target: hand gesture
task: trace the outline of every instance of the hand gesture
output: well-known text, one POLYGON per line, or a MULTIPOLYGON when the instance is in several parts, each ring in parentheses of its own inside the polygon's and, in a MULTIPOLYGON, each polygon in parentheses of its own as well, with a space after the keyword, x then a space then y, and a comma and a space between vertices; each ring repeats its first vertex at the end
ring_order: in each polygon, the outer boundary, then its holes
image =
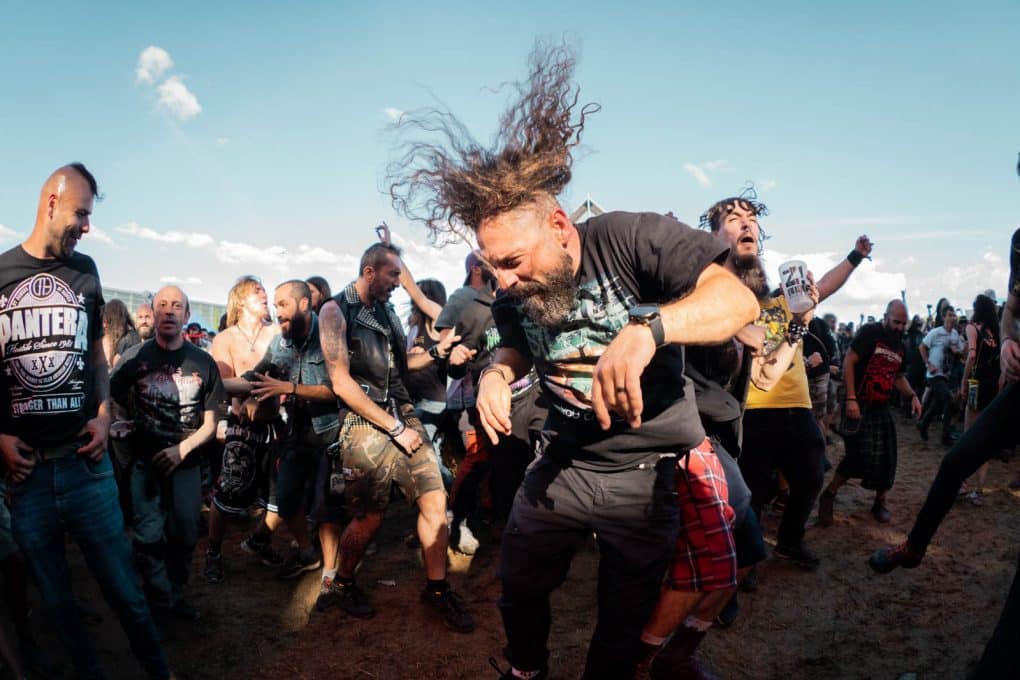
POLYGON ((28 477, 36 463, 31 447, 19 438, 13 435, 2 434, 0 438, 0 455, 3 459, 3 463, 8 473, 11 481, 19 483, 28 477))
POLYGON ((408 457, 412 456, 422 446, 423 442, 417 430, 411 427, 405 427, 401 434, 393 438, 395 443, 399 446, 408 457))
POLYGON ((510 436, 512 427, 510 418, 511 404, 511 390, 502 372, 493 370, 484 373, 479 380, 477 388, 476 407, 483 430, 488 436, 493 445, 498 445, 500 434, 510 436))
POLYGON ((452 332, 441 339, 436 345, 437 351, 441 357, 446 358, 450 357, 452 349, 463 337, 452 332))
POLYGON ((452 366, 458 366, 466 363, 475 357, 477 350, 471 349, 463 345, 456 345, 449 354, 448 364, 452 366))
POLYGON ((158 471, 165 476, 169 476, 183 460, 180 451, 179 444, 166 448, 160 451, 153 456, 152 462, 158 471))
POLYGON ((815 352, 808 356, 805 361, 808 368, 815 368, 823 363, 823 358, 819 352, 815 352))
POLYGON ((390 229, 385 222, 381 222, 375 229, 378 237, 381 243, 387 244, 391 244, 391 234, 390 229))
POLYGON ((591 400, 595 415, 603 430, 608 430, 611 425, 611 412, 624 417, 632 428, 640 427, 643 408, 643 400, 640 382, 641 375, 653 357, 656 349, 651 329, 644 325, 631 323, 624 327, 608 346, 596 365, 593 377, 591 400))
POLYGON ((88 421, 82 430, 78 433, 78 437, 88 435, 90 440, 77 450, 78 454, 84 456, 94 463, 101 461, 106 450, 110 424, 110 417, 101 413, 94 418, 88 421))
POLYGON ((864 257, 870 257, 874 245, 870 240, 867 235, 860 235, 855 244, 855 250, 860 253, 864 257))
POLYGON ((290 395, 294 393, 296 387, 293 383, 273 378, 268 375, 256 373, 252 377, 252 387, 251 394, 260 402, 264 400, 285 395, 290 395))

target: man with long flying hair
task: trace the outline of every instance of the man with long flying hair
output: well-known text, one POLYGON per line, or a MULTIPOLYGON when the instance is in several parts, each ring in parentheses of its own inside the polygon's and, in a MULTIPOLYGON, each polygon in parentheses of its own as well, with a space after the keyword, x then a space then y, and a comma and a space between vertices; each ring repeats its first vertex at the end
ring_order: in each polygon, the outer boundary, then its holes
MULTIPOLYGON (((607 213, 575 226, 556 199, 571 178, 572 153, 594 104, 577 109, 578 89, 572 82, 575 60, 570 49, 538 47, 532 55, 528 81, 515 84, 518 97, 505 114, 492 149, 477 144, 452 114, 434 111, 404 116, 399 127, 439 132, 441 140, 412 142, 391 169, 391 194, 398 212, 422 221, 438 241, 474 235, 503 292, 492 306, 501 340, 490 365, 479 376, 476 404, 481 426, 493 443, 511 432, 511 386, 534 366, 552 407, 539 459, 531 465, 518 491, 503 536, 500 570, 503 592, 499 603, 508 639, 509 678, 540 678, 548 675, 551 592, 564 581, 572 556, 595 532, 601 553, 598 618, 585 669, 585 678, 629 678, 640 656, 640 631, 651 612, 673 548, 677 527, 677 492, 697 487, 712 492, 718 512, 684 527, 690 533, 729 532, 722 510, 727 507, 707 477, 718 463, 711 451, 696 450, 706 441, 689 382, 683 378, 683 344, 724 342, 758 314, 754 296, 720 265, 728 251, 711 237, 658 214, 607 213)), ((670 575, 690 583, 736 571, 732 553, 698 562, 692 573, 670 575)))

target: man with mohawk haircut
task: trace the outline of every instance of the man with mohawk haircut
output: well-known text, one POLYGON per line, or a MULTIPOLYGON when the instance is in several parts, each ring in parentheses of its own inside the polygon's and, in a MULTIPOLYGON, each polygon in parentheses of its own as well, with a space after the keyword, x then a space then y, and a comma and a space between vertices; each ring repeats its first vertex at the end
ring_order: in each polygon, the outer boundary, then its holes
MULTIPOLYGON (((494 146, 485 148, 448 112, 430 111, 404 116, 397 128, 440 134, 439 141, 411 141, 390 174, 393 205, 407 217, 422 221, 438 241, 472 235, 497 278, 500 294, 492 308, 501 339, 490 366, 480 374, 476 403, 482 428, 492 441, 511 432, 511 385, 534 367, 550 403, 550 420, 539 444, 540 456, 530 467, 518 491, 503 536, 500 570, 503 590, 500 605, 508 640, 509 678, 545 678, 548 673, 551 592, 563 582, 574 554, 595 532, 601 553, 598 617, 585 668, 584 678, 628 678, 640 657, 640 629, 650 615, 674 547, 679 503, 693 503, 694 489, 712 496, 716 510, 685 526, 688 535, 729 531, 725 500, 709 480, 718 462, 705 441, 690 382, 683 377, 684 344, 721 343, 759 314, 754 295, 721 266, 728 249, 710 236, 656 213, 606 213, 575 226, 556 199, 571 179, 572 151, 579 143, 586 117, 599 109, 591 104, 578 108, 579 90, 572 80, 576 60, 570 48, 538 46, 531 56, 529 79, 515 84, 517 99, 503 116, 494 146)), ((674 581, 691 583, 735 570, 733 553, 695 564, 694 573, 670 575, 674 581)))

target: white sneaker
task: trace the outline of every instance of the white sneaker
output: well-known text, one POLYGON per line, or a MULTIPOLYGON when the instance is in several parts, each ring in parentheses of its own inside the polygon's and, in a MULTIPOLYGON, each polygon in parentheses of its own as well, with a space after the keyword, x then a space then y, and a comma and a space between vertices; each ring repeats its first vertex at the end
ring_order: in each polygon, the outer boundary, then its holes
POLYGON ((452 546, 456 551, 469 556, 475 554, 480 544, 470 529, 466 520, 462 520, 458 526, 451 532, 451 542, 452 546))

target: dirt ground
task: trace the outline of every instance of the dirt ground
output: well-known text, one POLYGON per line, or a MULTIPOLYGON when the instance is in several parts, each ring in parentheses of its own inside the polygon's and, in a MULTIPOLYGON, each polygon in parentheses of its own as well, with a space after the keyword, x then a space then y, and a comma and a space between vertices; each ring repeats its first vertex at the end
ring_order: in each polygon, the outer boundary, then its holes
MULTIPOLYGON (((874 548, 903 539, 936 471, 943 448, 922 446, 910 422, 899 420, 900 454, 897 482, 889 497, 893 523, 879 526, 870 516, 871 494, 851 484, 838 494, 834 527, 808 529, 807 544, 824 559, 818 571, 808 573, 770 559, 761 566, 759 591, 740 595, 741 616, 733 628, 712 631, 701 648, 701 657, 723 678, 899 678, 910 673, 919 678, 962 678, 978 657, 997 620, 1014 571, 1020 535, 1020 501, 1005 486, 1020 470, 1020 460, 991 463, 983 508, 960 501, 943 524, 921 568, 878 577, 865 565, 874 548)), ((295 582, 280 582, 236 547, 247 527, 233 525, 225 543, 226 581, 208 586, 201 577, 204 539, 197 550, 191 599, 203 615, 198 623, 161 622, 166 650, 181 679, 290 678, 371 679, 496 677, 487 657, 500 658, 504 637, 496 603, 500 589, 495 575, 498 547, 488 540, 473 558, 451 554, 451 583, 472 605, 479 627, 470 636, 451 633, 417 600, 424 576, 418 551, 406 547, 403 538, 412 530, 414 515, 405 504, 392 506, 378 542, 378 554, 366 560, 358 576, 379 614, 371 621, 354 620, 335 609, 323 614, 312 611, 320 574, 314 572, 295 582)), ((552 678, 578 678, 596 614, 595 582, 598 554, 593 544, 577 556, 567 583, 553 598, 552 678)), ((77 594, 101 618, 90 625, 104 665, 113 678, 133 678, 141 675, 115 618, 100 598, 76 549, 70 548, 77 594)), ((57 645, 41 611, 33 617, 33 628, 50 649, 57 645)), ((842 445, 837 438, 828 455, 834 464, 841 458, 842 445)), ((774 543, 775 519, 766 520, 766 541, 774 543)))

